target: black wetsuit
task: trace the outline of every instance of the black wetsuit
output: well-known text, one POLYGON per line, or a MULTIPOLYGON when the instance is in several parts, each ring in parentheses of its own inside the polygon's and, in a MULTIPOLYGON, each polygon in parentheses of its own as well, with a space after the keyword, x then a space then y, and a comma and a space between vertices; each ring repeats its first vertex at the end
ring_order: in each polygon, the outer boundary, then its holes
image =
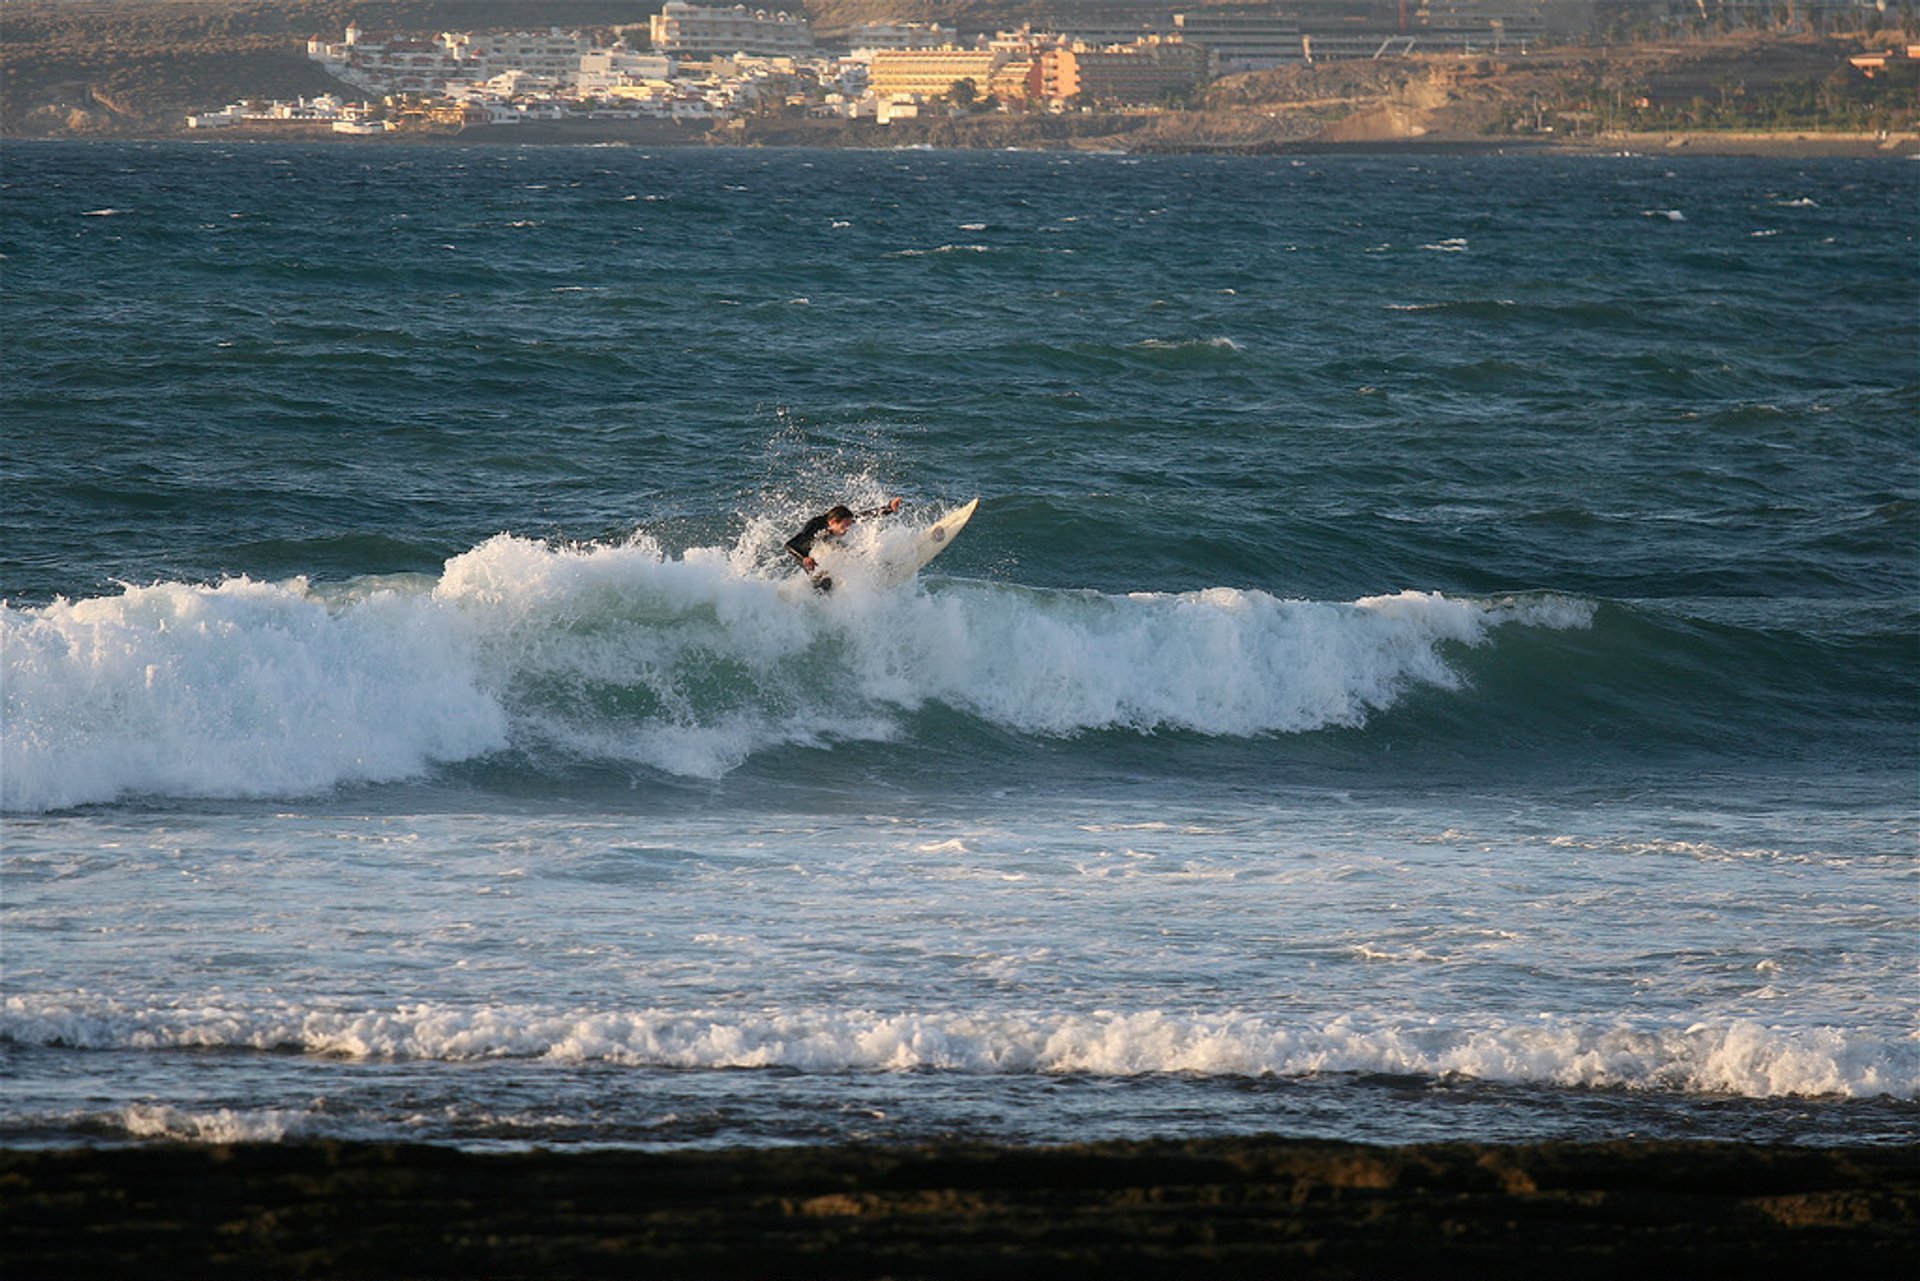
POLYGON ((828 533, 829 517, 823 514, 812 519, 795 535, 786 542, 785 548, 796 557, 803 560, 811 555, 814 541, 823 535, 831 537, 828 533))
MULTIPOLYGON (((814 542, 821 537, 835 537, 828 530, 830 514, 824 513, 810 520, 800 531, 786 542, 785 548, 797 558, 803 561, 812 554, 814 542)), ((890 507, 882 507, 854 513, 856 519, 884 515, 892 511, 890 507)))

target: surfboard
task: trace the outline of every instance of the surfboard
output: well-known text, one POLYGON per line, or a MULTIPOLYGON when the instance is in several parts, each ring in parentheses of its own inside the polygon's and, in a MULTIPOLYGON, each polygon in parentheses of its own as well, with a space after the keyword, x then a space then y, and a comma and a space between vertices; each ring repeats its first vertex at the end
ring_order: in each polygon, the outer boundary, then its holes
POLYGON ((884 546, 875 560, 874 581, 884 587, 898 586, 909 580, 923 567, 947 548, 968 522, 978 506, 979 499, 975 498, 921 530, 913 540, 903 540, 884 546))

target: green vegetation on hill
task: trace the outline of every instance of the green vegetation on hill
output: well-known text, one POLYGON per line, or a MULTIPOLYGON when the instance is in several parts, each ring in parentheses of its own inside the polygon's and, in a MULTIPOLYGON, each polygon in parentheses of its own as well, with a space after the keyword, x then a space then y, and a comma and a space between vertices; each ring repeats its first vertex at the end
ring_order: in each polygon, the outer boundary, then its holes
POLYGON ((1845 71, 1789 80, 1752 93, 1734 69, 1717 78, 1711 93, 1697 93, 1686 99, 1654 99, 1628 88, 1622 96, 1625 104, 1616 117, 1622 128, 1639 131, 1670 130, 1818 130, 1889 131, 1914 129, 1920 110, 1920 65, 1910 64, 1887 69, 1871 80, 1848 75, 1845 71))
POLYGON ((1562 60, 1542 86, 1509 76, 1506 88, 1529 93, 1526 100, 1512 99, 1496 123, 1500 130, 1524 133, 1545 123, 1567 130, 1650 132, 1673 131, 1912 131, 1920 120, 1920 80, 1911 64, 1895 66, 1870 79, 1850 69, 1846 57, 1860 48, 1854 41, 1737 36, 1675 44, 1622 46, 1595 57, 1562 60))

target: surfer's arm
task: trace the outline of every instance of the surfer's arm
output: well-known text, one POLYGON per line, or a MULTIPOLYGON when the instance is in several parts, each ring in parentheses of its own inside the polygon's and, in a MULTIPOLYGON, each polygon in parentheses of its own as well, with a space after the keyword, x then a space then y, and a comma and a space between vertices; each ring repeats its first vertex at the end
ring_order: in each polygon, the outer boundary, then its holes
POLYGON ((827 517, 821 516, 809 521, 802 529, 786 542, 785 549, 797 559, 809 572, 815 568, 815 562, 811 554, 812 547, 815 541, 828 526, 827 517))
POLYGON ((861 517, 873 517, 891 514, 897 512, 903 504, 903 499, 895 496, 890 502, 884 505, 857 513, 861 517))

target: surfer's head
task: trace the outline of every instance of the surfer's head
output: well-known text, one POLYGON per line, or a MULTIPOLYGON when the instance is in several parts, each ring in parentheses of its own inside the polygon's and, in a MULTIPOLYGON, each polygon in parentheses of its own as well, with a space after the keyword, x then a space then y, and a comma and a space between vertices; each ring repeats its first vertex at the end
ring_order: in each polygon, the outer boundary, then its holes
POLYGON ((827 512, 827 520, 829 529, 836 535, 843 534, 850 528, 855 519, 854 513, 844 505, 836 505, 827 512))

